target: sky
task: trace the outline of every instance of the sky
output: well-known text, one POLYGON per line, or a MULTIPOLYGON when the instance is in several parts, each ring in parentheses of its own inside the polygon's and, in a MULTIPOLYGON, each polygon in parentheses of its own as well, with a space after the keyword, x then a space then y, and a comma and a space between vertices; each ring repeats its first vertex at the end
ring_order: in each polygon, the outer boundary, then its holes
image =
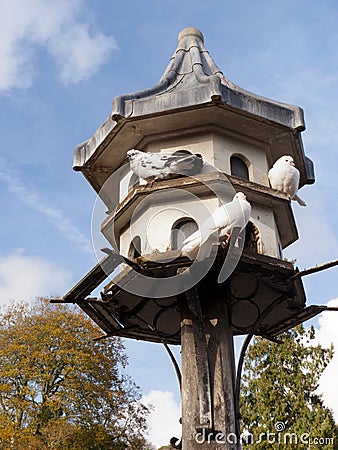
MULTIPOLYGON (((32 300, 37 296, 62 296, 97 263, 91 237, 91 218, 97 195, 82 175, 72 170, 73 148, 93 135, 109 114, 114 96, 151 87, 159 80, 176 48, 178 33, 187 26, 197 27, 204 34, 205 46, 226 77, 243 88, 275 100, 300 106, 304 109, 307 129, 302 135, 306 154, 315 162, 316 184, 301 189, 301 195, 308 207, 293 206, 300 237, 285 253, 301 269, 338 258, 338 194, 336 173, 338 145, 338 3, 327 0, 284 0, 280 2, 240 0, 166 0, 127 0, 123 2, 111 0, 0 0, 0 131, 0 187, 2 218, 0 228, 0 301, 4 306, 11 300, 32 300)), ((156 407, 150 419, 150 439, 158 446, 166 444, 171 436, 180 436, 179 416, 180 412, 178 385, 171 363, 160 345, 126 341, 130 373, 141 389, 145 399, 156 407)), ((338 305, 337 267, 304 279, 308 303, 338 305)), ((338 394, 335 388, 338 359, 338 352, 324 374, 319 389, 338 422, 338 394)), ((318 330, 317 340, 324 345, 334 342, 338 350, 337 313, 328 312, 313 323, 318 330)))

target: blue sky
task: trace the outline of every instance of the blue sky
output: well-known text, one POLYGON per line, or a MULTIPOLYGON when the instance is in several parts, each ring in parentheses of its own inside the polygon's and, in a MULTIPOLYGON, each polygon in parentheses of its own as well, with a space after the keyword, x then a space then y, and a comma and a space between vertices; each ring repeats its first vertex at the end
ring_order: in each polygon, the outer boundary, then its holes
MULTIPOLYGON (((159 80, 176 48, 178 34, 185 26, 195 26, 203 32, 207 49, 226 77, 243 88, 276 100, 301 106, 304 110, 307 129, 303 134, 305 152, 315 163, 317 184, 302 188, 301 195, 309 205, 306 209, 293 205, 301 239, 287 250, 287 257, 296 258, 300 269, 338 258, 338 194, 336 173, 338 146, 338 5, 332 1, 297 0, 273 1, 226 0, 195 1, 161 0, 128 1, 88 0, 0 0, 0 127, 1 133, 0 156, 0 184, 2 217, 0 231, 0 300, 3 304, 12 299, 31 299, 37 296, 63 294, 79 280, 96 262, 91 242, 91 215, 96 197, 94 191, 81 174, 72 171, 73 147, 92 135, 109 114, 112 99, 117 95, 150 87, 159 80)), ((152 440, 159 445, 165 439, 156 420, 169 421, 177 412, 178 391, 174 372, 161 346, 130 342, 126 345, 130 358, 130 372, 147 397, 169 405, 167 411, 153 418, 152 440), (150 390, 158 390, 160 394, 150 394, 150 390)), ((311 277, 305 280, 308 304, 324 304, 338 297, 337 268, 311 277)), ((322 342, 337 339, 332 312, 329 317, 315 323, 324 337, 322 342), (324 320, 330 332, 324 333, 324 320)), ((338 417, 338 396, 326 391, 327 401, 338 417)))

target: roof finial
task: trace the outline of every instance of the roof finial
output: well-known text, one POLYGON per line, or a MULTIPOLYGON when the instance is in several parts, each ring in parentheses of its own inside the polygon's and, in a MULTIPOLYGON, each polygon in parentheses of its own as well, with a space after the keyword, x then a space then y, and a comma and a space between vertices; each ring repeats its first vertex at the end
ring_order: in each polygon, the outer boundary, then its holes
POLYGON ((204 42, 204 37, 201 31, 194 27, 186 27, 179 33, 178 38, 178 40, 179 44, 181 40, 187 36, 194 36, 202 40, 203 44, 204 42))

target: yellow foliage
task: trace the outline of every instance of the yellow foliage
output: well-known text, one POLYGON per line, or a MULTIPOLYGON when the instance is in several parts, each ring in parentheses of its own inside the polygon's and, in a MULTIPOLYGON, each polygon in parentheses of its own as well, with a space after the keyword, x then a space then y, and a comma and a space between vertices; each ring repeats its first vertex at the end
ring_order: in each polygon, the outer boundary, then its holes
POLYGON ((138 450, 143 450, 145 443, 144 434, 147 408, 139 403, 139 394, 137 389, 124 372, 127 360, 121 340, 113 337, 96 343, 93 339, 99 334, 96 326, 75 307, 69 308, 63 305, 51 305, 47 299, 41 299, 32 305, 22 304, 14 304, 2 314, 0 325, 0 449, 60 450, 115 449, 134 448, 132 442, 137 442, 138 450), (103 446, 97 446, 101 442, 103 446))

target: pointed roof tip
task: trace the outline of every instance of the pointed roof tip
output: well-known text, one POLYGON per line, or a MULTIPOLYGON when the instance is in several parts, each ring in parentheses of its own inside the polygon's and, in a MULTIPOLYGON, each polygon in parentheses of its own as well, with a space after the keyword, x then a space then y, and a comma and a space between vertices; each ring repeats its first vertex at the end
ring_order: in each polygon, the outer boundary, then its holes
POLYGON ((204 37, 201 31, 194 27, 186 27, 179 33, 178 37, 178 41, 179 45, 180 43, 185 37, 189 36, 193 36, 199 38, 204 44, 204 37))
POLYGON ((132 118, 153 114, 166 113, 184 108, 193 108, 217 102, 219 107, 241 111, 261 119, 270 121, 298 131, 303 131, 305 128, 303 112, 299 107, 278 102, 258 95, 241 88, 225 77, 212 58, 204 45, 204 37, 201 31, 194 27, 185 27, 178 35, 178 45, 163 75, 157 84, 149 88, 136 92, 115 97, 113 101, 111 116, 116 123, 122 118, 132 118))

